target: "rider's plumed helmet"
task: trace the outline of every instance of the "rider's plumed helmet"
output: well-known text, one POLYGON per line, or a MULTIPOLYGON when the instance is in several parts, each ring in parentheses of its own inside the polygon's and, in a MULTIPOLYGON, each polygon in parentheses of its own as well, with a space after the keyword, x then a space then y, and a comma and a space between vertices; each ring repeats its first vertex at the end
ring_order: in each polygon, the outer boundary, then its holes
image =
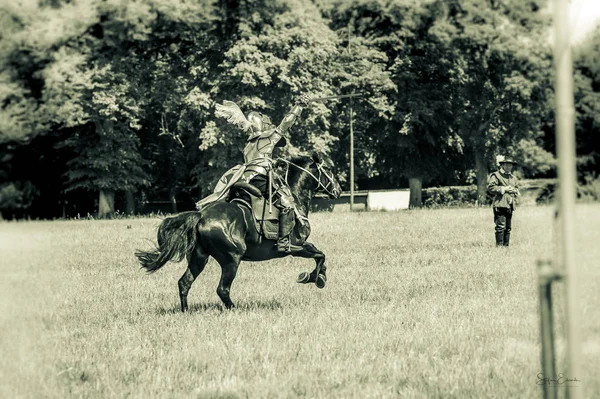
POLYGON ((263 121, 263 117, 260 113, 253 111, 249 113, 247 118, 251 125, 251 130, 255 133, 263 131, 264 125, 263 121))

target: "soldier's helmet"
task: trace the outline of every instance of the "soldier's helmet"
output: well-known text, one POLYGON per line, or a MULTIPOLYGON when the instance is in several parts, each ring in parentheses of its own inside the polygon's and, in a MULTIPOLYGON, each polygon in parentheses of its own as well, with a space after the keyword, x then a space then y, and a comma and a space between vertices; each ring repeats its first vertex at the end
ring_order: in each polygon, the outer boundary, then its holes
POLYGON ((248 118, 247 118, 251 125, 251 128, 254 133, 263 131, 264 125, 263 121, 263 117, 260 113, 253 111, 248 114, 248 118))
POLYGON ((508 157, 507 157, 499 163, 503 164, 508 163, 515 165, 516 165, 519 163, 513 159, 514 158, 508 157))

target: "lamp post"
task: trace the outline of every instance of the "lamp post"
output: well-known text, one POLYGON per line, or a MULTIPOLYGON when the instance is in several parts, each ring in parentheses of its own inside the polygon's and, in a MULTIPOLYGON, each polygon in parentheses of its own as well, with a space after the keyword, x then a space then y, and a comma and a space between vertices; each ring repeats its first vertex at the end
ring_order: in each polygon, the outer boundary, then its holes
POLYGON ((354 143, 353 120, 353 109, 351 104, 350 107, 350 164, 350 211, 353 212, 354 206, 354 143))

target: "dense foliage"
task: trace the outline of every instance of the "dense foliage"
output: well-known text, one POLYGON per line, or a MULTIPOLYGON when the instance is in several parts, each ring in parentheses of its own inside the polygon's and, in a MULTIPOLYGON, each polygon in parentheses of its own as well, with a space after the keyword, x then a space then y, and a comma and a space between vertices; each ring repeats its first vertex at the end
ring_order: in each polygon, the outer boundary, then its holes
MULTIPOLYGON (((144 201, 166 201, 173 211, 206 195, 224 170, 241 161, 245 133, 214 117, 214 102, 235 101, 246 113, 254 109, 269 115, 276 124, 299 95, 324 96, 362 91, 364 98, 316 103, 305 111, 291 133, 287 154, 316 149, 334 160, 341 183, 349 190, 349 135, 351 114, 355 136, 355 187, 362 189, 406 187, 409 182, 413 189, 412 205, 421 205, 421 185, 478 184, 480 200, 486 177, 497 153, 509 151, 521 161, 525 177, 545 177, 553 175, 552 57, 548 34, 550 23, 543 0, 501 2, 494 0, 198 0, 146 0, 134 2, 85 0, 27 0, 0 5, 0 207, 4 215, 64 216, 94 212, 108 216, 116 209, 139 210, 144 201)), ((581 45, 575 62, 578 153, 582 172, 592 176, 599 171, 597 142, 600 95, 600 62, 591 50, 600 46, 600 32, 581 45)))

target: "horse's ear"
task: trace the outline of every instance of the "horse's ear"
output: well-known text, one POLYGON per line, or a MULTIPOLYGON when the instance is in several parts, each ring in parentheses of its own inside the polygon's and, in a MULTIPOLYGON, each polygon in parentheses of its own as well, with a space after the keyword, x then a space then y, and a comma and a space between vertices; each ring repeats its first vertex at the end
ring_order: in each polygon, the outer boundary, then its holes
POLYGON ((285 166, 286 162, 284 160, 280 159, 276 159, 274 163, 275 168, 283 168, 285 166))
POLYGON ((315 151, 312 155, 312 158, 315 163, 320 164, 322 163, 322 157, 316 152, 315 151))

